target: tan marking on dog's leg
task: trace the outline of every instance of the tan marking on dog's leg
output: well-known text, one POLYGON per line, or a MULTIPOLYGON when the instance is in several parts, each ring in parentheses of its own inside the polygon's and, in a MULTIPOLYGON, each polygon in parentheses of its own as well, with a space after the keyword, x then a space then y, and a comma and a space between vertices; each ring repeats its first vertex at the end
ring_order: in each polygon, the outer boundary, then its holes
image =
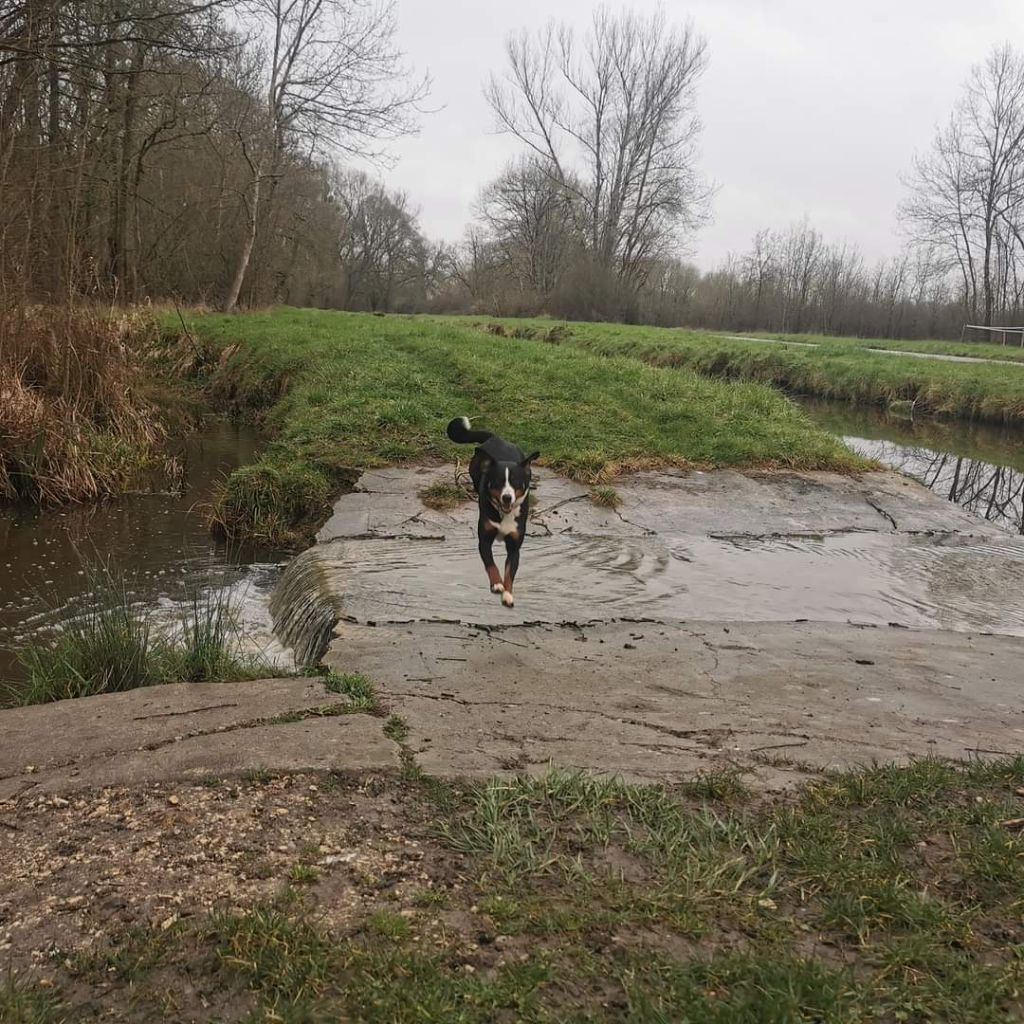
POLYGON ((499 571, 496 565, 485 567, 489 581, 492 593, 502 593, 504 589, 499 571))

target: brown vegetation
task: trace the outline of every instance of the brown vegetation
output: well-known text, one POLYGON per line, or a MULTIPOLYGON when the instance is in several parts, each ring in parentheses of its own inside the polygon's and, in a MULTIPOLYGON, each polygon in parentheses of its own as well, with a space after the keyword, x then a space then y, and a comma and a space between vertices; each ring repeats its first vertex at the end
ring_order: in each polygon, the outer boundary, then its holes
POLYGON ((89 309, 0 306, 0 498, 55 503, 92 499, 125 490, 154 470, 169 470, 162 453, 167 430, 145 370, 155 356, 158 333, 154 320, 140 313, 113 313, 89 309))

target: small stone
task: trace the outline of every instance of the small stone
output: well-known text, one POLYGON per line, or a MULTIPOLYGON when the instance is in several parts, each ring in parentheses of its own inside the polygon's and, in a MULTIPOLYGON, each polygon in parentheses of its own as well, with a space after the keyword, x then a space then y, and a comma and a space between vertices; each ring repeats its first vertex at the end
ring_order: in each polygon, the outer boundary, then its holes
POLYGON ((171 794, 168 798, 168 803, 173 806, 178 806, 179 802, 179 796, 171 794))

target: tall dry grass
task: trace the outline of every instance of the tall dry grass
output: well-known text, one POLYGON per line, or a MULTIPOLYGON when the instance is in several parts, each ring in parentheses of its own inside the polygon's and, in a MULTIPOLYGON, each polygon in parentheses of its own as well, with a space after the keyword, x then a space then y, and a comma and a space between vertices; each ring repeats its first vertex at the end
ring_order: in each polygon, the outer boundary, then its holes
POLYGON ((163 465, 162 450, 168 431, 153 396, 154 360, 160 336, 156 321, 145 311, 0 304, 0 498, 52 504, 93 499, 123 491, 163 465))

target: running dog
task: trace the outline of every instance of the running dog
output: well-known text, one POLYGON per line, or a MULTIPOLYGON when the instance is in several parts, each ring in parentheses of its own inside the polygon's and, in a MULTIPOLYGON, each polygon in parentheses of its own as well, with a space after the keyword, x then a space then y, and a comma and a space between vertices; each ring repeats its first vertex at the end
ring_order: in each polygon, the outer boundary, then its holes
POLYGON ((454 443, 478 445, 468 468, 479 503, 478 535, 480 555, 486 571, 492 593, 501 595, 503 606, 514 607, 513 584, 520 562, 520 550, 526 535, 532 474, 531 465, 540 453, 525 454, 520 448, 486 431, 471 429, 469 419, 463 416, 451 420, 447 427, 447 435, 454 443), (507 554, 503 579, 493 559, 492 549, 495 539, 501 537, 504 541, 507 554))

